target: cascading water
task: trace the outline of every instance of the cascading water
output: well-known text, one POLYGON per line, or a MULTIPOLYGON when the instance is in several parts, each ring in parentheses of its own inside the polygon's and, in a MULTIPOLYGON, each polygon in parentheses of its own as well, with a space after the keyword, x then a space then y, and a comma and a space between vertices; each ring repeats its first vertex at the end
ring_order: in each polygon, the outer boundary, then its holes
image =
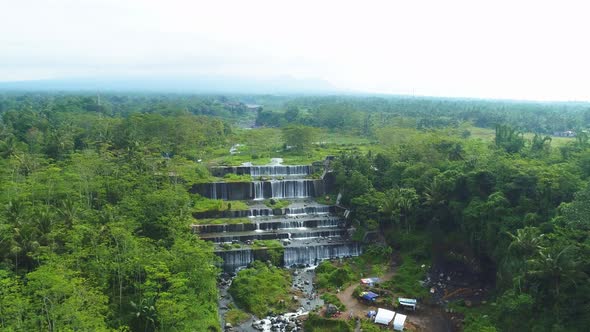
POLYGON ((305 198, 318 195, 322 195, 325 191, 322 179, 315 180, 303 179, 291 179, 287 180, 254 181, 250 182, 220 182, 195 184, 190 191, 212 199, 235 200, 260 200, 268 198, 282 198, 286 199, 297 198, 305 198))
POLYGON ((249 167, 249 174, 252 176, 270 176, 274 177, 283 176, 306 176, 312 174, 312 167, 308 165, 286 166, 281 165, 279 166, 253 166, 249 167))
POLYGON ((314 192, 313 188, 313 181, 307 180, 284 180, 280 181, 271 181, 271 196, 269 197, 282 199, 285 198, 304 198, 308 197, 313 196, 314 192))
POLYGON ((356 243, 343 243, 341 244, 333 244, 306 246, 298 246, 286 247, 284 253, 284 262, 285 266, 289 266, 303 264, 315 265, 321 260, 333 258, 357 256, 361 254, 361 247, 356 243))
POLYGON ((221 251, 215 253, 222 258, 223 262, 223 267, 225 271, 234 271, 238 268, 247 266, 254 261, 254 252, 250 249, 243 249, 239 250, 235 250, 221 251))
POLYGON ((235 166, 213 167, 211 169, 211 173, 215 176, 222 177, 228 174, 244 175, 273 177, 296 177, 294 176, 304 177, 313 174, 313 167, 310 165, 263 165, 261 166, 235 166))
POLYGON ((252 181, 253 191, 254 192, 253 199, 256 200, 263 200, 264 198, 264 192, 263 187, 264 189, 264 183, 259 181, 254 181, 253 183, 252 181))
MULTIPOLYGON (((350 241, 351 229, 347 228, 345 220, 336 215, 337 207, 294 201, 292 207, 277 209, 258 207, 236 211, 225 211, 215 214, 203 214, 196 218, 239 218, 250 217, 249 222, 233 223, 229 222, 223 225, 194 225, 193 229, 201 238, 218 244, 215 251, 224 261, 223 265, 224 271, 233 271, 239 267, 246 266, 256 259, 266 260, 269 248, 251 247, 253 240, 279 240, 283 246, 284 263, 287 267, 296 264, 317 264, 320 260, 338 257, 358 256, 361 252, 360 244, 350 241), (240 249, 228 249, 227 243, 239 244, 240 249)), ((272 166, 254 166, 218 167, 211 171, 216 176, 223 176, 229 173, 262 177, 263 181, 202 183, 193 185, 190 191, 212 199, 234 200, 262 200, 271 198, 282 199, 300 199, 323 195, 329 187, 325 179, 304 179, 314 172, 313 167, 309 165, 290 166, 274 165, 272 166)))
POLYGON ((248 212, 248 217, 271 216, 275 215, 274 214, 272 209, 266 208, 253 208, 255 209, 250 209, 248 212))
POLYGON ((288 215, 308 215, 329 214, 330 212, 330 206, 306 206, 308 207, 303 207, 285 208, 285 214, 288 215))

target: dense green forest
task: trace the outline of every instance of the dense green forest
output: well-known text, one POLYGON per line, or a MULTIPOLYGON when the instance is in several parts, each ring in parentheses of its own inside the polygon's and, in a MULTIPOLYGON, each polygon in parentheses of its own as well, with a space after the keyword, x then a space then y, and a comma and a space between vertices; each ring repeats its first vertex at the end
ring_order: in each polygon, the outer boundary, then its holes
POLYGON ((407 251, 417 261, 457 260, 470 264, 487 276, 494 288, 489 302, 480 308, 465 308, 467 331, 585 331, 590 324, 590 187, 590 143, 584 130, 590 126, 590 105, 581 103, 545 103, 394 97, 306 97, 151 95, 20 94, 0 93, 0 329, 10 331, 220 331, 217 313, 216 262, 213 246, 190 233, 191 214, 200 198, 187 192, 192 183, 211 177, 204 164, 224 154, 234 143, 249 142, 258 148, 246 157, 271 157, 292 154, 311 159, 337 153, 333 166, 342 204, 351 209, 359 240, 368 232, 380 229, 391 248, 407 251), (577 131, 577 137, 557 144, 548 134, 569 130, 577 131), (324 142, 330 134, 347 140, 338 150, 324 142), (473 135, 480 127, 495 130, 489 141, 473 135), (245 119, 267 128, 241 129, 245 119), (262 104, 262 109, 252 110, 245 103, 262 104), (305 142, 289 149, 300 136, 305 142), (273 127, 282 128, 282 135, 273 131, 273 127))

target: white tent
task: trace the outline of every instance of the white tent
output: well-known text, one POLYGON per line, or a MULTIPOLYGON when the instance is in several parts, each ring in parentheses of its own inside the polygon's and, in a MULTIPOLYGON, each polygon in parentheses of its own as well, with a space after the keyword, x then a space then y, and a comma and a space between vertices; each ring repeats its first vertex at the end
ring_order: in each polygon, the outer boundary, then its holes
POLYGON ((398 313, 397 313, 394 320, 393 325, 394 330, 402 331, 404 327, 405 321, 407 317, 408 316, 398 313))
POLYGON ((379 324, 388 325, 393 319, 395 315, 395 312, 385 309, 379 308, 377 312, 377 314, 375 318, 375 323, 379 324))

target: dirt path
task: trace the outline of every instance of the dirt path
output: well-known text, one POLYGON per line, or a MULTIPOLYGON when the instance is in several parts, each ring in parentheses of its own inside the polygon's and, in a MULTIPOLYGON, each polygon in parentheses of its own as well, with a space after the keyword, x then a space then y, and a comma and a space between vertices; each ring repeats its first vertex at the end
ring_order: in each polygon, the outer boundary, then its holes
MULTIPOLYGON (((408 313, 408 323, 414 327, 416 331, 433 332, 452 332, 456 330, 454 325, 445 314, 442 308, 434 306, 423 306, 414 313, 408 313)), ((377 310, 377 307, 369 305, 359 300, 353 296, 354 289, 361 283, 354 283, 342 291, 336 294, 340 301, 346 306, 347 310, 341 317, 341 319, 349 319, 351 310, 355 318, 366 318, 366 313, 370 310, 377 310)), ((389 281, 396 273, 395 269, 386 273, 381 279, 383 281, 389 281)), ((355 331, 360 331, 360 326, 356 326, 355 331)))
MULTIPOLYGON (((353 316, 356 317, 363 318, 365 313, 369 310, 373 309, 376 310, 376 307, 368 305, 360 301, 353 296, 354 289, 361 284, 359 283, 354 283, 342 291, 336 294, 337 298, 346 306, 347 312, 341 317, 345 319, 349 319, 351 310, 353 312, 353 316)), ((386 273, 381 279, 383 281, 387 281, 391 279, 395 274, 395 270, 391 270, 386 273)))

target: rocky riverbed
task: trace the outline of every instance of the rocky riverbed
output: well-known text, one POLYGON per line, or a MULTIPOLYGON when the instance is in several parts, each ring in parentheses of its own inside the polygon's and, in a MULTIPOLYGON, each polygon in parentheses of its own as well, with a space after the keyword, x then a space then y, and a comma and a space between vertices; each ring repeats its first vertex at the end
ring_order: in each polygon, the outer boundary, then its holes
POLYGON ((233 326, 225 321, 225 315, 228 311, 233 301, 228 291, 235 274, 222 274, 218 285, 219 289, 219 316, 221 325, 228 332, 234 331, 255 332, 294 332, 303 331, 302 322, 301 317, 305 317, 311 311, 324 305, 323 300, 319 298, 313 284, 313 279, 315 275, 315 267, 300 268, 290 269, 293 281, 292 286, 293 296, 293 301, 299 301, 300 307, 296 312, 281 313, 275 316, 269 316, 262 318, 251 316, 248 320, 237 326, 233 326))

